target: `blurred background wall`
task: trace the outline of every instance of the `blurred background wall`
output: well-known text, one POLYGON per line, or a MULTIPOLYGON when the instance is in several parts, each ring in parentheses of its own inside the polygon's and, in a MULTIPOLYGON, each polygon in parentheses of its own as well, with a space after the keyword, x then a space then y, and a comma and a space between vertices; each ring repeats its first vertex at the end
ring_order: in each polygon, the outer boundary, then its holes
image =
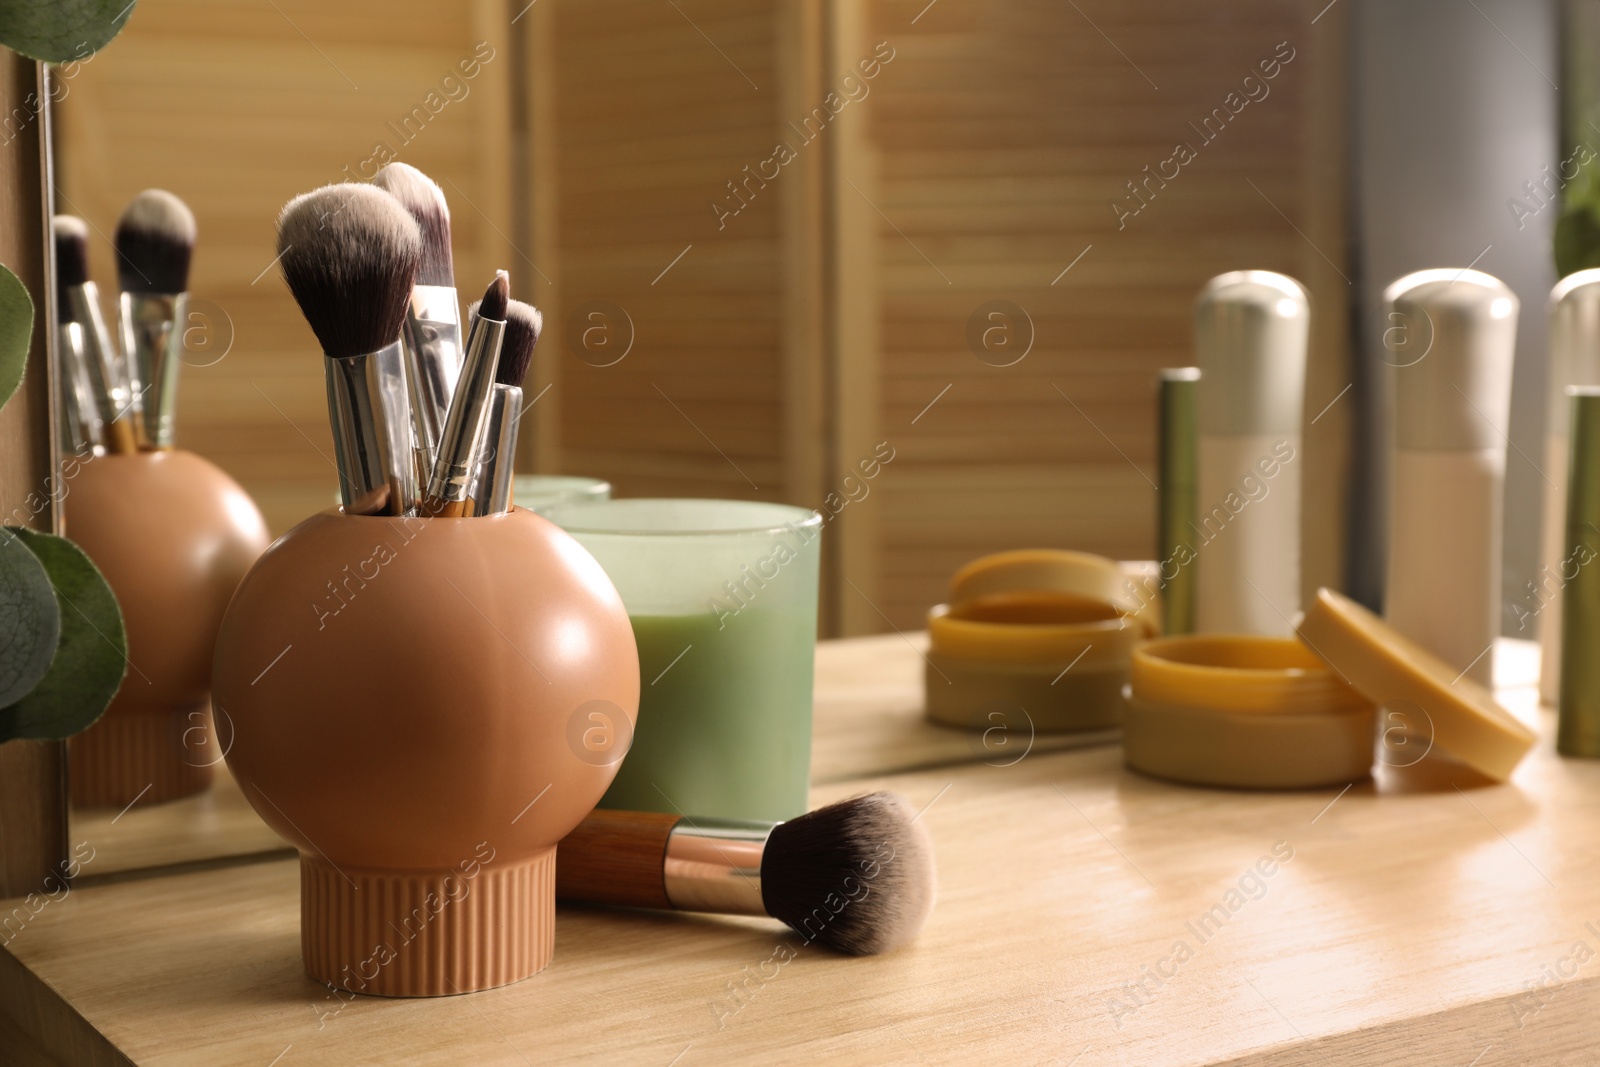
POLYGON ((330 502, 335 488, 318 350, 274 268, 273 221, 284 200, 317 184, 367 176, 392 155, 433 174, 452 203, 461 289, 477 289, 499 265, 546 311, 547 331, 531 378, 524 469, 608 477, 620 495, 703 495, 783 500, 827 511, 824 630, 833 634, 916 628, 958 565, 989 550, 1042 544, 1147 559, 1154 549, 1155 389, 1160 368, 1191 364, 1191 301, 1211 275, 1258 267, 1294 274, 1312 291, 1314 340, 1306 403, 1306 586, 1343 583, 1353 264, 1348 248, 1349 3, 1015 0, 482 0, 468 3, 142 0, 118 46, 77 70, 60 112, 60 204, 94 223, 99 277, 114 278, 108 234, 125 199, 145 186, 169 187, 194 205, 201 229, 193 287, 232 346, 213 364, 186 368, 180 408, 181 443, 214 458, 256 495, 277 531, 330 502))

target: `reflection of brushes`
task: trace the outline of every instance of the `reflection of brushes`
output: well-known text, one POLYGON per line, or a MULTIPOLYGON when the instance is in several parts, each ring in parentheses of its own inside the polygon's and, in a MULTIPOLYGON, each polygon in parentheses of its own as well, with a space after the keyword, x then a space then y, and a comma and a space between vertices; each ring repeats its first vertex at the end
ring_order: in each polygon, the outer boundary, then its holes
POLYGON ((423 253, 416 281, 412 289, 404 334, 419 476, 425 480, 431 473, 462 364, 460 314, 453 272, 450 213, 441 188, 419 170, 404 163, 394 162, 383 167, 371 181, 395 197, 417 222, 422 233, 423 253))
POLYGON ((472 515, 471 482, 483 450, 487 415, 509 304, 509 280, 506 271, 498 271, 478 304, 476 317, 472 318, 462 374, 452 399, 439 451, 421 508, 429 516, 462 517, 472 515))
POLYGON ((290 200, 279 217, 277 245, 285 279, 324 351, 329 406, 345 511, 356 514, 408 515, 415 505, 416 487, 409 404, 400 334, 422 249, 421 237, 415 221, 391 196, 371 186, 346 183, 323 187, 290 200))
POLYGON ((66 349, 67 357, 77 362, 87 382, 86 410, 81 414, 81 425, 98 424, 99 442, 112 452, 129 453, 137 451, 136 421, 139 401, 129 387, 122 363, 112 345, 101 311, 97 287, 88 275, 87 224, 76 216, 56 216, 52 222, 56 260, 59 317, 63 324, 76 324, 74 346, 66 349))
POLYGON ((144 391, 139 429, 141 445, 162 449, 173 447, 178 369, 181 357, 181 333, 179 327, 185 313, 190 262, 196 236, 195 216, 179 197, 163 190, 148 189, 134 197, 120 217, 115 236, 121 294, 119 303, 120 335, 131 389, 144 391))
MULTIPOLYGON (((542 325, 542 317, 537 308, 513 299, 508 304, 505 329, 489 403, 483 450, 473 482, 473 514, 500 514, 510 510, 516 448, 523 395, 522 387, 542 325)), ((469 322, 479 306, 475 303, 469 311, 469 322)))
POLYGON ((879 792, 842 801, 778 824, 703 820, 667 814, 596 810, 560 843, 556 864, 557 896, 564 900, 638 907, 770 916, 786 923, 808 941, 816 940, 839 951, 859 955, 884 952, 910 940, 920 931, 935 902, 935 873, 931 839, 909 804, 897 794, 879 792))

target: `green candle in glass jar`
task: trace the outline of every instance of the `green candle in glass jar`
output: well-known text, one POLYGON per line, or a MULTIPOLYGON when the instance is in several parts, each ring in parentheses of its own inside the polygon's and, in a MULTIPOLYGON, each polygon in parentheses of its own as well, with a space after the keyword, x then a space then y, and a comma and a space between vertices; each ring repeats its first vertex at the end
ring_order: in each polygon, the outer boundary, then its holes
POLYGON ((640 709, 632 745, 600 807, 767 821, 788 820, 808 809, 812 692, 821 518, 815 511, 763 503, 702 500, 627 500, 556 505, 547 516, 565 528, 599 560, 627 605, 639 650, 641 673, 640 709))

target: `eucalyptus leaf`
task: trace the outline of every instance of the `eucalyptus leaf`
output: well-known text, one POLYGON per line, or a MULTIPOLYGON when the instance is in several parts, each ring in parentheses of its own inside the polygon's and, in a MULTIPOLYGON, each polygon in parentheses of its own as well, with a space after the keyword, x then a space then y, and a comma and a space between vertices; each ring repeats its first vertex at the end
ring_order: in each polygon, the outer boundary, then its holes
POLYGON ((0 742, 16 738, 63 739, 88 727, 105 711, 118 690, 128 666, 126 634, 120 610, 109 584, 81 549, 62 537, 7 527, 32 552, 47 573, 59 605, 60 637, 55 656, 42 680, 23 699, 0 709, 0 742))
POLYGON ((0 0, 0 42, 22 55, 52 63, 81 60, 103 47, 122 29, 138 0, 0 0))
POLYGON ((33 327, 34 305, 24 285, 14 273, 0 264, 0 407, 4 406, 20 384, 26 367, 33 327))
POLYGON ((45 676, 56 652, 61 631, 60 610, 45 567, 24 542, 8 530, 0 530, 0 707, 14 703, 27 695, 45 676))

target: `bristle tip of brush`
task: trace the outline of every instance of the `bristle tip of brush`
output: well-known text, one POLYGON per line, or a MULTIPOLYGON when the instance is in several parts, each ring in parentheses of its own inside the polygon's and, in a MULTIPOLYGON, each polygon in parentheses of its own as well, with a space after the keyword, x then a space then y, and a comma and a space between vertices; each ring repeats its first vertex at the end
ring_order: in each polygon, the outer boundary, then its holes
POLYGON ((191 258, 197 234, 197 227, 193 213, 179 197, 163 189, 146 189, 128 203, 119 219, 115 233, 119 286, 124 293, 176 294, 187 291, 191 258))
POLYGON ((87 243, 88 239, 88 225, 82 218, 70 215, 55 215, 52 220, 52 234, 55 254, 57 283, 62 289, 83 284, 89 280, 87 243))
POLYGON ((401 162, 391 162, 378 171, 371 182, 398 200, 418 224, 422 236, 423 252, 415 284, 454 287, 451 223, 448 204, 439 185, 417 168, 401 162))
POLYGON ((775 826, 767 842, 761 865, 762 901, 769 915, 786 923, 798 933, 846 954, 863 955, 886 952, 914 938, 931 912, 937 888, 931 837, 906 799, 890 792, 877 792, 837 802, 775 826), (829 903, 849 902, 837 911, 829 903))
POLYGON ((538 309, 524 302, 512 300, 507 303, 506 327, 497 363, 495 384, 521 387, 526 377, 542 326, 542 317, 538 309))
POLYGON ((284 278, 327 356, 339 358, 370 354, 398 341, 422 255, 422 237, 416 221, 393 196, 373 186, 342 182, 314 190, 290 200, 279 217, 277 246, 284 278))

